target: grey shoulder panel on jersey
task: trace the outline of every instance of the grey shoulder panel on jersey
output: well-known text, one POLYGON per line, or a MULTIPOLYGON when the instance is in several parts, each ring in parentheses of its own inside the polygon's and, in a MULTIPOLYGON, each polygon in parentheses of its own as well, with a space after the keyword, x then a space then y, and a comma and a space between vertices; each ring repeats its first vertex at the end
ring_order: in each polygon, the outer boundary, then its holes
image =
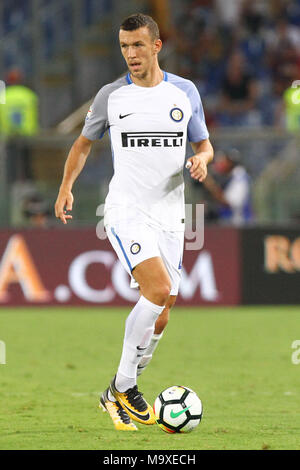
POLYGON ((129 84, 125 76, 123 76, 113 82, 106 85, 101 88, 97 94, 87 114, 84 126, 82 130, 82 135, 90 140, 96 140, 101 138, 109 126, 107 109, 108 105, 108 99, 111 93, 121 87, 129 84))
POLYGON ((209 138, 209 134, 206 125, 204 112, 200 95, 196 86, 192 81, 171 73, 168 73, 168 81, 172 84, 180 89, 185 92, 190 101, 192 110, 192 115, 190 120, 188 124, 188 138, 190 142, 199 142, 209 138))
POLYGON ((194 83, 190 80, 168 72, 167 75, 167 81, 172 84, 176 86, 186 93, 188 96, 194 88, 196 88, 194 83))

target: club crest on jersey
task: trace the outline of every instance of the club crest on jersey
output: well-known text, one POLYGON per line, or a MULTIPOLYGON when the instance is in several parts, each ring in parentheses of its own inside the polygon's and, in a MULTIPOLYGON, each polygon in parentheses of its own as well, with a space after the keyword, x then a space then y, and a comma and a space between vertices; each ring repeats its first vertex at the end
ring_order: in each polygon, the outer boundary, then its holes
POLYGON ((170 117, 171 117, 173 121, 178 122, 182 121, 184 115, 183 112, 180 108, 176 107, 170 111, 170 117))
POLYGON ((135 242, 135 243, 132 244, 130 248, 131 253, 133 254, 137 254, 139 253, 141 249, 141 245, 140 244, 135 242))

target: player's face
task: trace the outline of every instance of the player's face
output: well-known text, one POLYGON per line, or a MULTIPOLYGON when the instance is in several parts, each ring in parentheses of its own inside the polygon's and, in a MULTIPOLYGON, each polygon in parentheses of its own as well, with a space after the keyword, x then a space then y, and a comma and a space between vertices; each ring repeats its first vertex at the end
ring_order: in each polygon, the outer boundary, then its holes
POLYGON ((133 31, 128 31, 120 30, 119 37, 122 54, 127 64, 129 70, 132 76, 141 79, 145 78, 152 67, 156 62, 157 58, 157 55, 161 48, 161 40, 153 40, 147 27, 142 27, 133 31))

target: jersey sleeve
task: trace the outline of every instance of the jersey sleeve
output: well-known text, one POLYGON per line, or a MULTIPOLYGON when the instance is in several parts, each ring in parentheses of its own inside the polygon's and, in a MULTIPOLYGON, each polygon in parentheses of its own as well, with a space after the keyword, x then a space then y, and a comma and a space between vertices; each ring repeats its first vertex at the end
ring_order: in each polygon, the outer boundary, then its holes
POLYGON ((101 139, 109 126, 108 121, 108 115, 107 110, 108 98, 109 94, 107 88, 109 87, 105 86, 100 89, 95 98, 86 116, 84 126, 82 130, 82 135, 90 140, 94 140, 101 139))
POLYGON ((201 100, 200 95, 195 85, 191 82, 187 93, 190 100, 192 111, 192 115, 189 121, 188 126, 188 140, 191 142, 199 142, 203 140, 208 139, 209 135, 206 125, 205 119, 204 112, 201 100))

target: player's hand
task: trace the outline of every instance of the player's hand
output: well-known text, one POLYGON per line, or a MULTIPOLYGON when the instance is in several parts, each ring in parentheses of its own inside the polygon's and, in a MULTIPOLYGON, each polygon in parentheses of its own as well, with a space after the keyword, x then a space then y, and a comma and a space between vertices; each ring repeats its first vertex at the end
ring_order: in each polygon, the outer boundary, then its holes
POLYGON ((72 219, 72 215, 68 214, 67 215, 67 211, 71 211, 72 210, 73 202, 74 199, 71 191, 61 188, 58 195, 55 205, 55 213, 56 217, 60 219, 64 224, 67 224, 67 219, 72 219))
POLYGON ((205 161, 201 156, 200 153, 199 155, 195 155, 191 157, 187 160, 186 168, 190 168, 190 174, 192 178, 201 182, 203 182, 205 179, 207 175, 207 165, 205 161))

